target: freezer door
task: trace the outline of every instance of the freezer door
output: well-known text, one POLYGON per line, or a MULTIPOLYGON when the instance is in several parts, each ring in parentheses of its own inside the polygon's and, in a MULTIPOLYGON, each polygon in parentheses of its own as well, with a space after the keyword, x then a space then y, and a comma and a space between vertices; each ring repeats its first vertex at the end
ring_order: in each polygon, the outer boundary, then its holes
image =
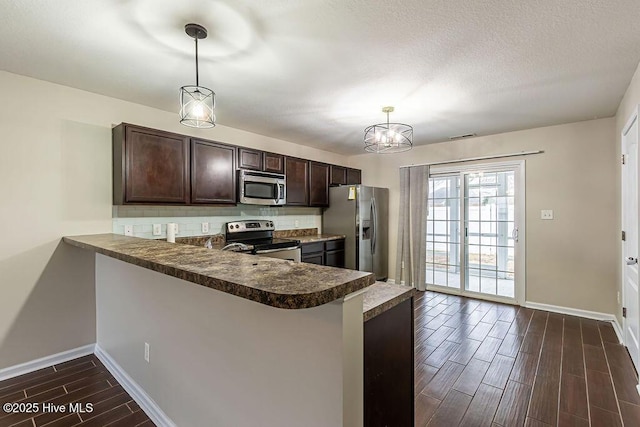
POLYGON ((373 202, 373 187, 357 186, 358 212, 358 262, 357 269, 361 271, 372 272, 374 267, 373 262, 373 233, 375 229, 375 218, 373 202))
POLYGON ((384 188, 371 188, 371 241, 371 256, 372 270, 367 270, 374 273, 377 280, 386 280, 388 277, 388 213, 388 189, 384 188))

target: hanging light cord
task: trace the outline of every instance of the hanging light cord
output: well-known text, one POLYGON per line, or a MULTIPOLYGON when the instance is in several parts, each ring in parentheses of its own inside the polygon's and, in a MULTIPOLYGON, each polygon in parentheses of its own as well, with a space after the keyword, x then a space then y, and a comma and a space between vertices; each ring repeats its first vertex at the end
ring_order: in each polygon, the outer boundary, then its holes
POLYGON ((195 52, 196 72, 196 86, 199 87, 199 77, 198 58, 198 33, 195 38, 195 52))

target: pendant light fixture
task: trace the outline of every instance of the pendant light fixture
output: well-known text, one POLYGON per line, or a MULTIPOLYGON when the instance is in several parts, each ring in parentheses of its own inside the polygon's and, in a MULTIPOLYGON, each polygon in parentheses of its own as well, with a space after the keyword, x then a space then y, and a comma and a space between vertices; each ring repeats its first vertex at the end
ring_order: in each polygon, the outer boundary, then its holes
POLYGON ((365 151, 379 154, 396 153, 407 151, 412 149, 413 127, 409 125, 400 123, 389 123, 389 113, 394 111, 393 105, 382 108, 382 112, 387 114, 387 122, 373 125, 366 128, 364 134, 365 151))
POLYGON ((210 128, 215 126, 215 116, 214 112, 215 104, 215 93, 211 90, 205 87, 199 85, 198 56, 198 40, 203 39, 207 37, 207 30, 199 24, 190 23, 184 26, 186 34, 195 40, 196 83, 195 86, 184 86, 180 88, 180 122, 184 125, 197 128, 210 128))

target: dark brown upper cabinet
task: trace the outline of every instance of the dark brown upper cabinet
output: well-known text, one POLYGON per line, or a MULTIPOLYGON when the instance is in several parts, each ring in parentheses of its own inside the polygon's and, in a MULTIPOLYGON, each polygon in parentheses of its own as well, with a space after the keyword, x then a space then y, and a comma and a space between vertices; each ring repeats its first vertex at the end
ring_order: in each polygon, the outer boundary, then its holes
POLYGON ((264 152, 263 155, 264 162, 263 165, 263 171, 267 172, 284 174, 285 168, 284 156, 279 154, 270 153, 264 152))
POLYGON ((309 162, 309 206, 318 207, 324 207, 329 206, 329 179, 330 165, 316 162, 309 162))
POLYGON ((263 164, 263 155, 262 151, 238 147, 238 168, 243 169, 257 170, 258 171, 262 170, 263 164))
POLYGON ((309 206, 309 161, 302 159, 286 157, 285 162, 286 186, 286 204, 294 206, 309 206))
POLYGON ((123 123, 113 129, 113 203, 117 205, 124 204, 144 204, 149 203, 160 204, 185 204, 189 202, 189 137, 123 123))
POLYGON ((196 139, 191 139, 191 204, 236 204, 236 190, 235 157, 236 147, 214 142, 196 139))
POLYGON ((356 185, 361 184, 361 170, 357 169, 348 168, 347 171, 347 185, 356 185))
POLYGON ((330 182, 329 180, 330 185, 334 186, 347 184, 346 173, 347 168, 340 166, 335 165, 331 165, 330 168, 330 182))

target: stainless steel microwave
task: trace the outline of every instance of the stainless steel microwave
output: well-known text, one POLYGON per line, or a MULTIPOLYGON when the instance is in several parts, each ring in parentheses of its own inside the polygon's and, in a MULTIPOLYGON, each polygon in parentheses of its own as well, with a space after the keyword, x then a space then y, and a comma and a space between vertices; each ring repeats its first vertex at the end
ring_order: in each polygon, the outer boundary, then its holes
POLYGON ((286 202, 286 188, 285 175, 279 174, 244 170, 239 170, 238 186, 239 202, 244 204, 265 205, 273 206, 278 205, 284 205, 286 202))

